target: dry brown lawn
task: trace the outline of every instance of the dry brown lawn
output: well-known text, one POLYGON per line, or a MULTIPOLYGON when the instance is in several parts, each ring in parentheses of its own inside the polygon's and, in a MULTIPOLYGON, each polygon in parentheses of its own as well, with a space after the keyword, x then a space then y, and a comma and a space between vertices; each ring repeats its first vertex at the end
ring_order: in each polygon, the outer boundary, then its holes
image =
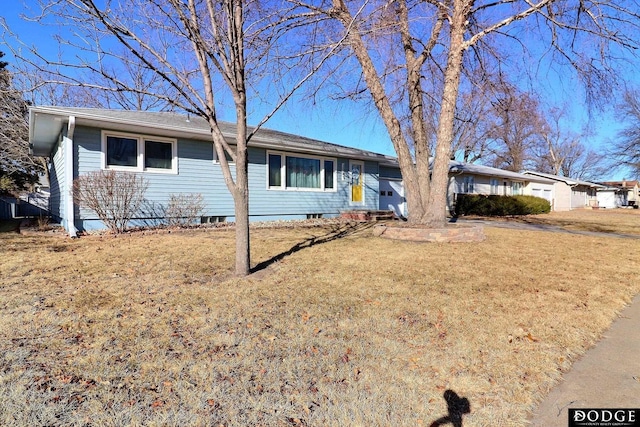
MULTIPOLYGON (((234 237, 231 230, 187 231, 159 234, 134 233, 116 238, 91 236, 73 240, 53 235, 0 234, 0 426, 101 426, 427 426, 448 413, 443 394, 448 389, 469 400, 471 412, 464 417, 464 426, 525 426, 531 409, 581 354, 595 343, 619 312, 640 290, 640 240, 486 228, 487 241, 473 244, 422 244, 374 238, 368 225, 331 224, 324 227, 254 230, 252 244, 254 263, 277 261, 247 278, 232 277, 234 237)), ((593 211, 586 221, 604 227, 617 215, 593 211)), ((628 233, 640 227, 640 215, 629 216, 628 233)))

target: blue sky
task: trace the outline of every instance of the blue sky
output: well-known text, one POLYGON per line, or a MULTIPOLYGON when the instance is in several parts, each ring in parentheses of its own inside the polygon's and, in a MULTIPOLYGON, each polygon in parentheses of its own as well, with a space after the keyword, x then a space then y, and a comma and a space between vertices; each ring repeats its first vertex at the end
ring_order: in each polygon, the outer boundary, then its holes
MULTIPOLYGON (((301 103, 294 99, 272 118, 265 126, 277 130, 301 135, 342 145, 354 147, 391 155, 395 155, 393 148, 385 129, 375 111, 363 117, 362 110, 349 102, 318 101, 311 107, 308 102, 301 103)), ((591 126, 595 134, 586 142, 593 148, 600 149, 615 136, 620 127, 611 111, 595 113, 590 119, 580 101, 580 91, 573 79, 559 79, 560 85, 549 88, 547 84, 547 99, 554 99, 554 103, 567 105, 572 109, 566 125, 579 132, 588 122, 591 126)), ((3 4, 0 14, 6 21, 11 30, 18 35, 23 43, 36 46, 44 56, 55 57, 58 51, 57 43, 51 38, 52 28, 20 19, 20 14, 34 15, 38 9, 37 2, 30 0, 23 2, 7 0, 0 0, 3 4)), ((4 41, 0 40, 0 50, 6 53, 5 58, 10 64, 14 61, 4 41)), ((616 171, 602 179, 621 179, 628 174, 624 171, 616 171)), ((224 120, 232 120, 233 116, 223 116, 224 120)))
MULTIPOLYGON (((266 126, 273 129, 346 146, 350 146, 390 155, 395 155, 394 150, 384 127, 375 113, 365 116, 360 112, 356 110, 354 105, 348 102, 340 104, 334 102, 328 103, 320 108, 309 108, 307 103, 303 101, 304 109, 294 102, 287 105, 270 120, 266 126)), ((26 6, 19 1, 1 0, 3 2, 0 14, 6 21, 10 29, 19 36, 23 44, 37 46, 40 53, 48 57, 56 57, 58 50, 56 42, 51 39, 52 29, 34 22, 27 22, 19 18, 22 13, 32 17, 39 9, 35 1, 26 1, 26 6)), ((3 48, 4 42, 0 40, 0 50, 6 53, 5 60, 11 64, 14 60, 8 48, 3 48)), ((220 114, 224 120, 232 121, 234 117, 230 114, 220 114)))

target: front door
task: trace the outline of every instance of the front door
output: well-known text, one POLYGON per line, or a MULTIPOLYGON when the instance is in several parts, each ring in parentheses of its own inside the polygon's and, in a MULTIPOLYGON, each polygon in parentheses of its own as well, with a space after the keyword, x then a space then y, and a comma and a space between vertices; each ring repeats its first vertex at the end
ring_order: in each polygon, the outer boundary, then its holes
POLYGON ((358 162, 352 161, 350 164, 351 186, 351 202, 354 204, 364 204, 364 165, 362 162, 358 162))

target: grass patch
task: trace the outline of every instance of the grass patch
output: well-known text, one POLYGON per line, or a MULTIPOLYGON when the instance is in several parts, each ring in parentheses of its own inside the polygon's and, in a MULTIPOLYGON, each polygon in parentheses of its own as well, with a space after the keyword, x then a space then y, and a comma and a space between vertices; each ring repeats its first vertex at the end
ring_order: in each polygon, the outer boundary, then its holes
POLYGON ((487 228, 487 241, 474 244, 422 244, 374 238, 367 227, 328 227, 254 230, 252 244, 253 263, 270 266, 242 280, 232 276, 234 237, 233 230, 198 230, 161 234, 90 237, 73 240, 52 236, 2 234, 0 242, 0 425, 48 425, 401 426, 427 426, 448 413, 443 394, 448 389, 469 400, 471 413, 465 416, 464 426, 508 425, 523 426, 531 409, 579 355, 594 344, 618 313, 638 292, 638 241, 487 228))

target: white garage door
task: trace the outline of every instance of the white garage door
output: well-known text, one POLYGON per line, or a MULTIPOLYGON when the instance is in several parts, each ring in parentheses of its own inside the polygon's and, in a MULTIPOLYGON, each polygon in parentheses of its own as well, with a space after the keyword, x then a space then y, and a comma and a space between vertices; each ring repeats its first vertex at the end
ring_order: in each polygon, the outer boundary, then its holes
POLYGON ((552 198, 552 193, 550 189, 536 188, 532 188, 532 195, 538 197, 543 198, 550 202, 551 204, 552 198))
POLYGON ((390 210, 394 212, 397 217, 406 217, 403 182, 399 180, 380 179, 379 186, 380 193, 379 196, 379 210, 390 210))

